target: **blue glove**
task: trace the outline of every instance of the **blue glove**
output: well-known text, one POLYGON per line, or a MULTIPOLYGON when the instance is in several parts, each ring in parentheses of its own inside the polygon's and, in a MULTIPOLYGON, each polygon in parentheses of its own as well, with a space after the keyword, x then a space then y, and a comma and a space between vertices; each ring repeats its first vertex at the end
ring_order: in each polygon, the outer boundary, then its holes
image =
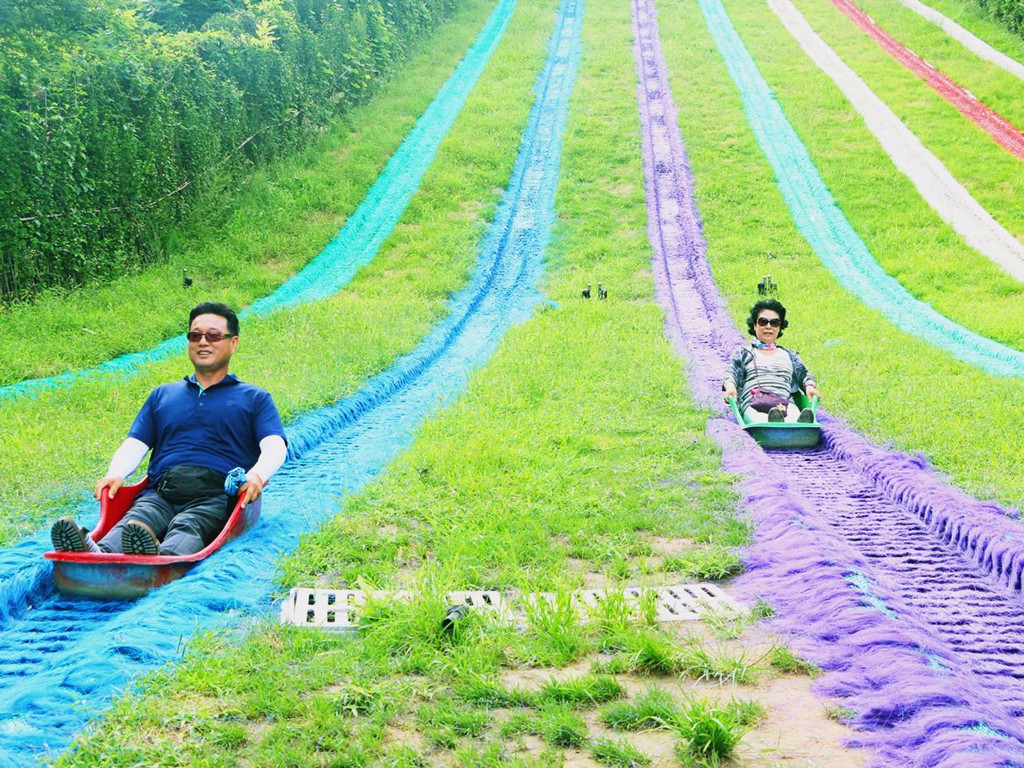
POLYGON ((224 485, 225 493, 230 496, 236 496, 241 488, 247 481, 246 472, 240 467, 236 467, 227 474, 224 485))

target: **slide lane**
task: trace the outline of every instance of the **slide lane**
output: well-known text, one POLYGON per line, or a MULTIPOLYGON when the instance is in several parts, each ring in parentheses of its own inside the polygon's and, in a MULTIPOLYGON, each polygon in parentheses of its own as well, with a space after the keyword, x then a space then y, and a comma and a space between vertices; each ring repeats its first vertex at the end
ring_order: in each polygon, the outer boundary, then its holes
MULTIPOLYGON (((455 121, 505 32, 515 7, 515 0, 500 0, 472 45, 393 155, 356 210, 349 216, 341 230, 314 259, 274 291, 239 312, 240 319, 265 317, 291 307, 324 299, 344 289, 360 268, 370 263, 401 217, 434 159, 442 141, 455 121)), ((32 395, 44 390, 69 385, 82 378, 114 374, 127 377, 143 365, 182 353, 186 348, 184 336, 175 336, 150 349, 122 355, 90 368, 66 372, 57 376, 29 379, 0 387, 0 400, 32 395)))
MULTIPOLYGON (((835 82, 901 172, 908 177, 924 200, 972 247, 1019 281, 1024 282, 1024 246, 993 218, 899 119, 835 53, 814 31, 790 0, 768 0, 768 5, 813 62, 835 82)), ((731 34, 739 48, 730 42, 726 57, 749 57, 734 30, 731 34)), ((715 18, 722 18, 721 27, 732 29, 723 9, 715 18)))
POLYGON ((922 3, 918 0, 899 0, 903 5, 938 26, 951 37, 959 42, 972 52, 1024 81, 1024 65, 996 49, 954 21, 933 8, 922 3))
POLYGON ((543 256, 551 234, 563 132, 579 59, 583 4, 580 0, 562 0, 546 62, 507 192, 484 239, 472 282, 451 300, 451 313, 418 348, 345 401, 306 415, 289 428, 290 458, 267 490, 261 524, 180 579, 134 602, 113 604, 66 598, 53 592, 51 573, 40 557, 47 547, 44 535, 0 553, 0 583, 6 586, 0 605, 0 764, 31 765, 41 756, 61 749, 135 677, 180 655, 184 639, 201 630, 235 626, 241 617, 268 610, 277 557, 298 545, 299 536, 338 512, 338 498, 363 486, 410 443, 421 420, 464 390, 471 371, 485 363, 510 325, 527 320, 542 297, 535 288, 543 271, 543 256), (19 584, 20 595, 6 585, 19 584))
MULTIPOLYGON (((775 607, 775 627, 790 636, 801 651, 828 671, 817 685, 822 694, 841 697, 854 709, 855 743, 874 749, 879 766, 1002 766, 1024 764, 1024 661, 1018 658, 1018 641, 1024 626, 1021 580, 1024 569, 1024 527, 996 505, 983 504, 943 484, 920 459, 883 451, 823 412, 825 439, 822 448, 806 452, 764 452, 728 418, 712 418, 707 430, 722 445, 724 468, 741 476, 745 507, 755 523, 755 543, 745 557, 748 572, 738 583, 747 596, 763 596, 775 607)), ((652 0, 632 0, 649 223, 658 296, 666 311, 666 329, 680 355, 688 360, 694 397, 721 413, 720 376, 730 350, 744 341, 725 308, 709 269, 689 164, 676 120, 652 0)))
MULTIPOLYGON (((698 0, 699 5, 729 73, 740 93, 746 114, 760 146, 776 175, 777 183, 799 231, 839 283, 868 306, 879 311, 897 327, 989 373, 1003 376, 1024 377, 1024 353, 982 336, 946 318, 924 302, 917 299, 882 268, 837 205, 813 161, 739 37, 720 0, 698 0)), ((850 70, 849 75, 887 112, 907 137, 933 161, 932 165, 917 166, 907 154, 897 154, 907 167, 900 170, 917 173, 920 184, 935 182, 938 186, 929 188, 933 194, 943 194, 936 176, 919 172, 921 168, 945 170, 859 80, 850 70)), ((812 36, 811 30, 787 0, 767 0, 774 10, 784 2, 812 36)), ((836 57, 818 38, 818 42, 832 57, 836 57)), ((1019 262, 1024 279, 1024 261, 1019 262)), ((1008 233, 1001 231, 1021 249, 1008 233)), ((967 194, 957 183, 960 193, 967 194)))
POLYGON ((936 69, 885 32, 869 15, 865 13, 850 0, 832 0, 833 4, 867 34, 878 43, 881 48, 907 69, 924 81, 962 114, 985 131, 1000 145, 1018 159, 1024 160, 1024 133, 1002 116, 982 103, 969 91, 936 69))

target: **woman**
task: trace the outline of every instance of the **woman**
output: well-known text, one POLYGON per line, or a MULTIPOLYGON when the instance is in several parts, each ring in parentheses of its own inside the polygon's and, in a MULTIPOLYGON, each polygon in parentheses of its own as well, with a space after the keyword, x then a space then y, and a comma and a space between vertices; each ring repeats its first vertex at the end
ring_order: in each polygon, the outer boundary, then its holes
POLYGON ((747 323, 749 333, 755 337, 750 346, 738 347, 733 354, 722 384, 725 399, 736 398, 744 418, 749 422, 814 421, 814 414, 808 407, 801 411, 793 404, 792 395, 802 390, 808 398, 820 395, 815 382, 796 352, 777 345, 779 339, 788 325, 785 307, 776 300, 761 300, 751 308, 747 323))

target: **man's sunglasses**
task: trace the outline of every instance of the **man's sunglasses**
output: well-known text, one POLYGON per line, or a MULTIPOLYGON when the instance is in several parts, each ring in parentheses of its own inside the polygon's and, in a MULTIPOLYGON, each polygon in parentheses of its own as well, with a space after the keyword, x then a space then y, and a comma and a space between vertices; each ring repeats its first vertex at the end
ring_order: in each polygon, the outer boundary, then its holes
POLYGON ((775 318, 757 317, 756 324, 761 327, 766 327, 770 325, 772 327, 779 327, 781 323, 781 318, 775 318))
POLYGON ((232 337, 235 334, 223 334, 218 331, 208 331, 204 332, 196 331, 190 331, 186 333, 187 340, 192 343, 199 342, 205 336, 206 340, 212 344, 219 342, 223 339, 232 337))

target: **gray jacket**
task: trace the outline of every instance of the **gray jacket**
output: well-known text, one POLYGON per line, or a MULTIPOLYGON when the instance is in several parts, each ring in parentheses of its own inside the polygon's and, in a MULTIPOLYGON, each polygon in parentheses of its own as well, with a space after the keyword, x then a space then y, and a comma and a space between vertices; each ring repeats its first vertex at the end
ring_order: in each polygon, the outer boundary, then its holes
MULTIPOLYGON (((747 375, 747 367, 753 358, 753 352, 749 346, 742 346, 736 348, 732 354, 729 365, 723 378, 723 392, 727 382, 732 381, 736 386, 739 397, 739 404, 741 411, 750 406, 752 399, 750 395, 745 393, 745 387, 747 375)), ((779 349, 787 352, 791 359, 793 372, 790 384, 790 396, 799 391, 804 391, 808 385, 816 386, 816 382, 796 352, 780 346, 779 349)))

